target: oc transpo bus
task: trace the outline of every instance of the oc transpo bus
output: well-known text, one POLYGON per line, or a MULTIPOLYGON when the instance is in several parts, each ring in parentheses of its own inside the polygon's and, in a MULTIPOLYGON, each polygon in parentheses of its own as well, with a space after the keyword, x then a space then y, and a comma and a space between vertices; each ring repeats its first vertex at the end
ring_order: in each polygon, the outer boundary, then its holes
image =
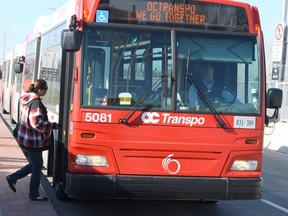
POLYGON ((33 54, 25 59, 24 74, 30 73, 25 80, 40 78, 47 79, 49 90, 43 100, 53 118, 58 120, 62 126, 58 133, 54 132, 54 149, 50 155, 51 173, 56 193, 60 200, 69 197, 80 198, 124 198, 179 199, 209 201, 241 199, 260 199, 262 188, 261 172, 263 151, 263 136, 265 124, 278 118, 278 112, 282 102, 282 91, 275 88, 266 90, 264 44, 259 15, 257 8, 248 4, 232 1, 191 0, 185 1, 159 0, 155 1, 143 0, 71 0, 66 6, 59 9, 47 19, 47 25, 35 39, 33 54), (206 91, 202 89, 199 67, 203 63, 213 64, 216 87, 206 91), (195 106, 188 98, 192 87, 196 93, 198 102, 195 106), (267 108, 274 110, 273 115, 267 115, 267 108), (29 67, 26 62, 32 62, 37 67, 29 67), (61 13, 65 18, 57 20, 61 13))
POLYGON ((25 53, 26 47, 24 43, 23 44, 19 44, 11 51, 6 52, 4 56, 3 63, 3 73, 1 87, 2 109, 2 113, 6 114, 9 113, 10 115, 10 119, 11 123, 15 123, 18 118, 18 110, 19 110, 18 106, 19 92, 22 87, 22 82, 23 80, 22 73, 16 73, 15 70, 20 70, 19 66, 23 67, 23 62, 25 59, 25 53))
POLYGON ((2 113, 6 114, 9 113, 10 109, 10 98, 11 80, 11 75, 13 63, 13 50, 5 53, 3 57, 3 71, 1 83, 1 91, 2 113))

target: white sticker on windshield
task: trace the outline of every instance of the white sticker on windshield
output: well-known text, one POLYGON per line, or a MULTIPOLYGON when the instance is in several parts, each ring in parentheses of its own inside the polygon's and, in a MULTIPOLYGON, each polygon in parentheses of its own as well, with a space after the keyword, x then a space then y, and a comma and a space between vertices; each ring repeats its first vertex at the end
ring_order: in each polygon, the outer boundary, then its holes
POLYGON ((240 128, 255 129, 256 125, 256 117, 249 117, 239 116, 235 116, 234 119, 234 128, 240 128))

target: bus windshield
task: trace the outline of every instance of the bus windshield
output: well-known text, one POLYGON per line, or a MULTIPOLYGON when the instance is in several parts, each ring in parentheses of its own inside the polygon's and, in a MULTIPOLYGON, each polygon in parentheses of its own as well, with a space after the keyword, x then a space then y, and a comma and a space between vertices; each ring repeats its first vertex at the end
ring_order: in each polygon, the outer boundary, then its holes
POLYGON ((82 106, 87 107, 129 109, 137 104, 141 108, 151 108, 184 112, 192 112, 210 113, 212 108, 218 112, 228 114, 240 113, 250 115, 259 115, 260 82, 258 54, 255 36, 248 35, 244 36, 207 34, 185 31, 178 29, 140 28, 121 27, 109 28, 92 24, 86 27, 84 55, 84 67, 82 93, 82 106), (201 69, 209 64, 213 71, 213 88, 204 88, 201 69))

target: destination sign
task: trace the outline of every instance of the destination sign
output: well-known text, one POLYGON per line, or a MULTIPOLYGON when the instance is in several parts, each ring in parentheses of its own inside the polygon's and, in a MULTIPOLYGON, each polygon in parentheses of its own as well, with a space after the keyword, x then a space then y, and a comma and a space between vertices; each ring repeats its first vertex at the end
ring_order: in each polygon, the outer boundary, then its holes
POLYGON ((203 24, 206 22, 206 18, 205 14, 197 13, 197 6, 195 5, 181 4, 174 3, 156 2, 148 1, 145 10, 136 10, 136 19, 141 20, 157 21, 172 22, 180 22, 196 24, 203 24))
POLYGON ((95 19, 96 23, 102 20, 109 23, 117 23, 136 24, 149 25, 178 26, 176 25, 188 26, 195 25, 207 27, 214 27, 229 28, 238 32, 243 30, 247 31, 248 21, 247 14, 244 8, 240 7, 217 3, 194 1, 184 1, 167 0, 161 1, 133 0, 101 0, 98 9, 98 15, 95 19), (107 18, 104 19, 104 14, 107 11, 107 18), (101 15, 103 19, 99 19, 101 15))

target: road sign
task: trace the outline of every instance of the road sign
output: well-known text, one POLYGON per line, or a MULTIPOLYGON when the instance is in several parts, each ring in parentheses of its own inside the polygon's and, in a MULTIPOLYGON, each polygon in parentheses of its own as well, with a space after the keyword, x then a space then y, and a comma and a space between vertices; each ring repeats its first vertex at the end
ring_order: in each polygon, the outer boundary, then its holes
POLYGON ((278 40, 283 40, 284 30, 284 25, 286 24, 280 23, 276 25, 275 32, 275 39, 278 40))
POLYGON ((281 81, 284 77, 284 75, 286 60, 286 51, 287 43, 286 45, 287 29, 287 24, 285 23, 277 23, 275 29, 274 33, 274 37, 272 53, 272 63, 273 61, 272 70, 272 80, 277 80, 281 79, 281 81))
POLYGON ((277 26, 276 27, 274 33, 274 38, 272 54, 272 61, 275 62, 280 62, 282 61, 283 49, 284 45, 284 41, 286 29, 286 23, 279 23, 275 25, 277 26))
POLYGON ((280 68, 280 62, 273 62, 272 67, 272 80, 279 80, 280 68))

